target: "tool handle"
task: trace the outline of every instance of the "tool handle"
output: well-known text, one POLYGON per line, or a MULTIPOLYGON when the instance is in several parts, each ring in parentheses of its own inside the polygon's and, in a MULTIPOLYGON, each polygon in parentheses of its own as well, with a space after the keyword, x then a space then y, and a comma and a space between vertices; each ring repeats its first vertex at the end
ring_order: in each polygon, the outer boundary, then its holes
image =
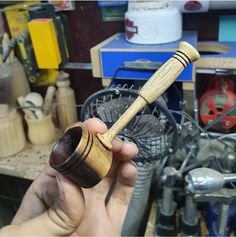
POLYGON ((188 64, 196 60, 200 57, 198 51, 192 46, 186 42, 181 42, 178 49, 175 54, 175 55, 170 58, 166 63, 161 66, 159 70, 155 72, 149 80, 145 83, 140 92, 138 97, 128 109, 120 118, 106 133, 97 135, 102 144, 109 149, 113 146, 110 144, 119 131, 123 130, 124 128, 139 111, 148 103, 150 104, 156 100, 175 80, 188 64))
POLYGON ((224 174, 224 181, 227 182, 235 182, 236 180, 236 174, 234 173, 230 173, 232 174, 224 174))
POLYGON ((49 86, 47 89, 47 90, 44 101, 43 107, 43 111, 44 115, 47 115, 51 108, 52 103, 54 95, 55 95, 56 88, 53 86, 49 86))
POLYGON ((174 55, 164 64, 161 66, 159 70, 154 73, 148 81, 142 88, 139 94, 150 104, 156 100, 175 80, 189 63, 193 62, 199 58, 199 54, 197 50, 192 46, 186 42, 181 42, 178 49, 174 55))

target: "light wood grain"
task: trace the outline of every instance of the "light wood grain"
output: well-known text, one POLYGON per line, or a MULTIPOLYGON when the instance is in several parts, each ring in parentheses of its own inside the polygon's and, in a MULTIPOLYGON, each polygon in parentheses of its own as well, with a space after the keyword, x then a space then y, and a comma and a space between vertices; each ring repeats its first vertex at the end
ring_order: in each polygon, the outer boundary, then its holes
MULTIPOLYGON (((28 142, 26 142, 26 144, 25 148, 21 151, 13 155, 8 156, 0 159, 0 174, 3 174, 21 178, 32 180, 34 180, 45 167, 48 166, 48 162, 49 156, 54 145, 54 142, 47 145, 34 145, 28 142)), ((61 132, 57 128, 56 133, 57 137, 61 136, 61 132)))
POLYGON ((73 126, 69 129, 66 132, 59 140, 54 147, 51 154, 49 162, 52 167, 67 177, 75 183, 81 187, 86 188, 91 188, 102 180, 107 174, 110 168, 112 161, 112 152, 104 147, 100 142, 95 135, 90 134, 80 123, 75 126, 73 126))
POLYGON ((25 117, 26 123, 27 121, 28 130, 27 134, 30 142, 35 145, 45 145, 51 143, 56 140, 56 131, 55 127, 53 123, 51 114, 49 114, 41 118, 35 119, 31 119, 26 116, 25 117))
POLYGON ((11 77, 11 95, 9 100, 10 105, 15 106, 17 103, 17 98, 20 96, 26 96, 29 92, 30 94, 30 88, 29 83, 25 74, 24 69, 22 65, 17 58, 14 58, 14 60, 5 64, 6 67, 9 68, 10 73, 11 77))
POLYGON ((189 63, 196 61, 200 56, 197 50, 192 46, 186 42, 181 42, 177 51, 176 50, 176 54, 160 67, 160 69, 154 73, 150 79, 146 82, 140 91, 138 98, 134 102, 130 107, 111 128, 104 134, 99 134, 97 135, 102 144, 109 149, 113 146, 110 144, 119 131, 121 131, 131 120, 147 103, 151 103, 155 101, 175 80, 189 63))
POLYGON ((90 49, 90 54, 92 66, 92 71, 93 77, 101 77, 102 75, 100 61, 100 49, 106 44, 120 35, 120 33, 118 33, 114 35, 107 39, 95 46, 90 49))
POLYGON ((199 42, 197 45, 197 50, 201 53, 206 52, 219 54, 222 53, 226 53, 232 51, 232 48, 227 45, 221 43, 211 42, 199 42))
POLYGON ((9 110, 9 108, 7 104, 0 104, 0 118, 6 116, 8 114, 9 110))
POLYGON ((47 89, 47 90, 44 100, 43 107, 43 111, 44 115, 47 115, 51 109, 53 98, 55 94, 56 88, 53 86, 49 86, 47 89))
POLYGON ((15 109, 12 109, 7 112, 4 116, 0 118, 0 157, 4 157, 8 156, 13 155, 22 150, 25 146, 26 141, 22 122, 20 115, 17 113, 15 109))
POLYGON ((236 58, 232 56, 235 55, 235 48, 230 46, 226 44, 214 42, 202 42, 198 43, 197 48, 198 49, 200 53, 207 52, 209 52, 208 53, 199 59, 196 63, 196 68, 216 69, 220 68, 227 69, 235 69, 236 67, 236 58), (214 56, 214 54, 216 55, 218 56, 214 56))
MULTIPOLYGON (((59 126, 62 130, 63 131, 69 126, 74 123, 78 121, 77 111, 76 106, 75 95, 74 90, 70 87, 70 83, 69 78, 65 80, 57 82, 58 89, 56 92, 57 113, 57 114, 59 122, 59 126)), ((64 76, 69 76, 68 74, 64 73, 62 74, 67 74, 64 76)))

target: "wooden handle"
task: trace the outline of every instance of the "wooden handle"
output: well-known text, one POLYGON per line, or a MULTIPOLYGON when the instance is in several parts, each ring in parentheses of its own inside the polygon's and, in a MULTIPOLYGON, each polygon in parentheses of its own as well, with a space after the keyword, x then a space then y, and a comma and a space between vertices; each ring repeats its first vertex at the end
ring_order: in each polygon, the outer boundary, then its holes
POLYGON ((6 116, 9 112, 9 106, 6 104, 0 104, 0 118, 6 116))
POLYGON ((175 54, 175 55, 170 58, 166 63, 162 65, 160 69, 154 73, 150 79, 146 82, 140 91, 139 95, 133 103, 128 109, 119 119, 106 133, 97 135, 99 140, 101 141, 103 145, 109 149, 113 146, 110 144, 119 131, 123 130, 124 128, 131 120, 147 103, 151 103, 155 101, 175 80, 189 63, 193 62, 199 58, 200 56, 197 50, 193 46, 186 42, 181 42, 178 49, 175 54))
POLYGON ((56 88, 53 86, 49 86, 47 89, 47 90, 44 101, 43 107, 43 111, 44 115, 47 115, 50 109, 51 109, 51 105, 53 100, 53 96, 54 98, 56 88))
POLYGON ((200 56, 197 50, 192 46, 186 42, 181 42, 177 51, 175 55, 170 58, 166 63, 162 65, 158 71, 152 75, 152 76, 148 81, 142 88, 139 94, 146 100, 149 104, 155 101, 175 80, 189 63, 193 62, 199 58, 200 56))
MULTIPOLYGON (((3 35, 2 44, 3 50, 3 54, 4 56, 7 52, 9 47, 10 41, 9 35, 5 32, 3 35)), ((6 60, 6 62, 12 62, 15 56, 14 55, 14 49, 12 49, 6 60)))

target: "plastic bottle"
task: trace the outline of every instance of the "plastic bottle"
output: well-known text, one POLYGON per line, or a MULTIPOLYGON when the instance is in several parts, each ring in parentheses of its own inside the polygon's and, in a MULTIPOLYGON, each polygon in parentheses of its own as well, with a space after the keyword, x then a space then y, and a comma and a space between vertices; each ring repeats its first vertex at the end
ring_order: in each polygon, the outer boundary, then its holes
POLYGON ((58 120, 59 122, 59 126, 63 131, 69 126, 74 123, 78 121, 76 106, 75 95, 74 91, 70 86, 69 74, 65 73, 66 72, 61 72, 58 77, 57 79, 57 83, 56 84, 58 88, 56 92, 57 113, 58 120))

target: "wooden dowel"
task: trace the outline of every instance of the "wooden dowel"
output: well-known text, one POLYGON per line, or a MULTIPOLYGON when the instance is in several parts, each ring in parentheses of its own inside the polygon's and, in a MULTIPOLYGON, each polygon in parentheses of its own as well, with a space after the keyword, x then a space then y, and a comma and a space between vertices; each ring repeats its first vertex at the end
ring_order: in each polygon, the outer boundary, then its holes
POLYGON ((49 86, 47 89, 47 90, 44 101, 43 107, 43 111, 44 115, 47 115, 49 112, 51 108, 52 103, 54 95, 55 95, 56 88, 53 86, 49 86))

